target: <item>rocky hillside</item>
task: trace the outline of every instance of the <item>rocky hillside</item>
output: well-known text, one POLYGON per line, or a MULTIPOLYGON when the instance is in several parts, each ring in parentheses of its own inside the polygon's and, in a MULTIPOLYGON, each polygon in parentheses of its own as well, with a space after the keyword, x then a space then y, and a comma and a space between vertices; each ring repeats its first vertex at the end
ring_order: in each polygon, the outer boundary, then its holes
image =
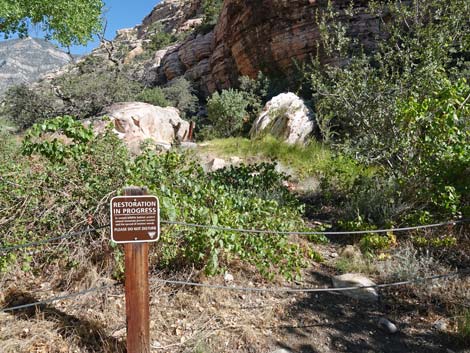
MULTIPOLYGON (((317 52, 320 33, 317 18, 319 12, 326 11, 327 1, 297 0, 287 2, 282 0, 263 0, 255 2, 248 2, 240 0, 228 0, 224 1, 218 22, 212 29, 202 28, 203 17, 202 0, 164 0, 155 7, 151 13, 144 18, 142 24, 134 28, 120 30, 113 41, 107 41, 78 63, 69 67, 66 72, 75 75, 96 70, 115 69, 136 81, 148 86, 163 85, 179 77, 183 77, 192 82, 199 93, 205 96, 219 89, 236 86, 241 75, 255 76, 260 71, 271 74, 282 73, 286 76, 294 66, 296 61, 303 61, 317 52)), ((350 35, 355 37, 367 47, 373 43, 373 39, 380 29, 377 20, 364 13, 368 0, 353 2, 355 17, 348 20, 350 24, 350 35)), ((351 1, 334 0, 333 7, 345 16, 351 1)))
MULTIPOLYGON (((317 52, 320 33, 317 17, 319 13, 327 10, 327 1, 299 0, 287 1, 277 0, 263 0, 255 2, 248 2, 240 0, 228 0, 224 3, 218 22, 213 31, 206 34, 194 34, 180 45, 168 48, 156 64, 157 83, 164 82, 182 75, 198 84, 203 91, 212 92, 218 89, 231 87, 236 84, 240 75, 255 76, 260 71, 273 74, 290 73, 295 61, 301 62, 317 52)), ((367 47, 372 45, 374 36, 379 33, 379 25, 376 19, 365 13, 365 6, 369 1, 353 1, 355 16, 349 20, 351 36, 356 38, 367 47)), ((345 16, 351 2, 346 0, 336 0, 332 2, 334 8, 345 16)))
POLYGON ((30 83, 36 81, 44 74, 60 68, 71 61, 70 56, 56 48, 54 45, 44 40, 32 38, 26 38, 24 39, 17 39, 0 42, 0 95, 5 92, 8 87, 24 83, 30 83))

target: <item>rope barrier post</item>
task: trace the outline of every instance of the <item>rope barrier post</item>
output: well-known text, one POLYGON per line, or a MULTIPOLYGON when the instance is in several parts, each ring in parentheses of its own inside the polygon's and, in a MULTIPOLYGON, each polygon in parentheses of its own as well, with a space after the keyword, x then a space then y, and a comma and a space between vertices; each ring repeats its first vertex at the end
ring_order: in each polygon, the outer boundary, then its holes
MULTIPOLYGON (((124 244, 125 256, 125 287, 126 309, 127 341, 127 353, 150 353, 149 314, 149 267, 148 262, 149 250, 149 246, 148 242, 127 242, 124 244)), ((145 189, 133 187, 127 187, 124 192, 125 196, 139 196, 148 195, 145 189)), ((112 224, 112 231, 115 231, 112 224)), ((113 214, 116 211, 112 210, 113 214)))

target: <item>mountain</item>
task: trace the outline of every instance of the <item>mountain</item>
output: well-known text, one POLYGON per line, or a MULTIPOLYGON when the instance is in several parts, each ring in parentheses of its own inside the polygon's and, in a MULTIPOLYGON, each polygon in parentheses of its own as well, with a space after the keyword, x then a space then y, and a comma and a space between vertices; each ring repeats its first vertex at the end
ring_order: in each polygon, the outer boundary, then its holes
POLYGON ((2 95, 9 87, 25 83, 31 83, 37 81, 45 74, 58 69, 67 64, 72 60, 70 56, 57 48, 51 43, 41 39, 32 38, 28 37, 23 39, 16 39, 0 42, 0 95, 2 95))

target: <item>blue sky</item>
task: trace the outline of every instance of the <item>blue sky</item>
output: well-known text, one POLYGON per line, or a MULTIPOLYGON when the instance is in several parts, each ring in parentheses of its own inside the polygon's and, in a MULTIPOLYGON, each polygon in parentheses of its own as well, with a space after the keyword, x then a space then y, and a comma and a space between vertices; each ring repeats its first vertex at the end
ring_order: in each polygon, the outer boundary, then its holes
MULTIPOLYGON (((108 23, 105 35, 107 39, 113 39, 118 29, 125 28, 129 28, 141 23, 145 16, 147 16, 150 12, 161 0, 138 0, 134 1, 118 0, 104 0, 105 8, 104 16, 108 23)), ((93 42, 88 43, 87 47, 77 46, 71 48, 72 54, 86 54, 88 53, 99 45, 99 41, 96 37, 93 42)))
MULTIPOLYGON (((108 39, 113 39, 117 30, 124 28, 129 28, 141 23, 144 17, 151 12, 151 11, 161 0, 137 0, 133 1, 125 0, 102 0, 105 4, 105 11, 104 16, 107 21, 107 28, 105 36, 108 39)), ((84 54, 88 53, 99 45, 99 41, 96 37, 93 42, 88 43, 87 47, 77 46, 71 48, 71 52, 74 54, 84 54)))
MULTIPOLYGON (((133 1, 127 0, 102 0, 105 4, 104 11, 105 9, 104 16, 107 21, 107 29, 105 35, 106 39, 113 39, 117 30, 124 28, 129 28, 141 23, 145 16, 151 12, 151 11, 161 0, 137 0, 133 1)), ((77 46, 71 47, 72 54, 86 54, 90 52, 99 45, 99 41, 97 37, 93 41, 89 42, 87 46, 77 46)), ((32 28, 28 34, 32 37, 43 37, 43 33, 38 28, 32 28)))

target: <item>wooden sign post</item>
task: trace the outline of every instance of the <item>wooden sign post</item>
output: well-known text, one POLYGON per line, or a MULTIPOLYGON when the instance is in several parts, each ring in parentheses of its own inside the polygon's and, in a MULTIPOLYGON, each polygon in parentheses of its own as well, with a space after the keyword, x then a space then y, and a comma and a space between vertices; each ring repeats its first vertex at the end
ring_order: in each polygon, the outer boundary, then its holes
POLYGON ((118 243, 124 243, 125 255, 125 286, 126 308, 127 340, 127 353, 150 353, 149 319, 149 284, 148 277, 149 267, 148 263, 149 247, 149 242, 157 241, 160 233, 158 199, 153 196, 148 196, 145 189, 134 187, 127 187, 125 191, 125 197, 116 197, 111 200, 111 239, 118 243))

